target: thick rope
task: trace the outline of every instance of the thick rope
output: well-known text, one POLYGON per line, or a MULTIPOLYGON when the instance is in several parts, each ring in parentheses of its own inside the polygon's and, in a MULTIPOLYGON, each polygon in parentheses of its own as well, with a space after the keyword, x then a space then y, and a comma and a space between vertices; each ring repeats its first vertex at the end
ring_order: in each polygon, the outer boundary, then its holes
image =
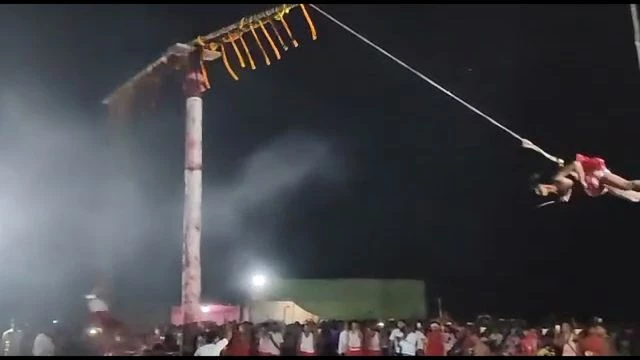
POLYGON ((481 116, 495 126, 507 133, 521 142, 522 147, 530 149, 539 153, 548 159, 561 165, 565 162, 561 159, 549 154, 528 140, 524 138, 500 123, 457 96, 409 65, 405 63, 351 28, 338 20, 312 3, 308 5, 345 30, 358 38, 362 41, 394 61, 420 78, 431 85, 463 105, 472 111, 481 116))

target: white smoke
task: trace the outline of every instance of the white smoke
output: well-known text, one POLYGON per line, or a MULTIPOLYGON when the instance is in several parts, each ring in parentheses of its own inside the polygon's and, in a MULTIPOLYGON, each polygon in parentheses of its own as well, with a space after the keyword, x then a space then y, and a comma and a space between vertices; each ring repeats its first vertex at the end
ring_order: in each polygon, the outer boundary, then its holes
MULTIPOLYGON (((0 285, 5 289, 13 289, 22 294, 52 294, 67 285, 90 280, 99 269, 108 275, 124 271, 125 265, 155 261, 161 264, 171 263, 179 266, 183 200, 181 183, 166 189, 154 189, 154 177, 168 166, 182 172, 182 163, 161 161, 163 148, 149 149, 135 145, 136 139, 111 140, 102 120, 87 119, 60 107, 52 100, 29 93, 29 97, 3 94, 0 98, 0 285)), ((258 243, 266 244, 281 232, 278 228, 287 216, 287 202, 294 196, 310 181, 337 185, 344 179, 345 168, 334 144, 319 136, 302 132, 291 132, 266 142, 243 161, 230 183, 207 177, 206 152, 203 199, 203 240, 248 245, 248 250, 258 243)), ((125 275, 143 289, 149 279, 148 274, 125 275)), ((205 252, 203 262, 213 257, 205 252)), ((324 191, 330 192, 331 187, 319 187, 324 191)))

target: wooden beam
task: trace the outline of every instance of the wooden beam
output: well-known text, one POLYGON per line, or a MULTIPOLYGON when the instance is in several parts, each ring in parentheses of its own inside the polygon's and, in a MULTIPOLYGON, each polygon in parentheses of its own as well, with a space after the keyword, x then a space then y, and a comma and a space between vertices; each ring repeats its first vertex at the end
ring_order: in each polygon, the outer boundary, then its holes
MULTIPOLYGON (((281 13, 299 6, 299 4, 284 4, 277 7, 244 18, 233 24, 208 34, 192 40, 186 44, 174 44, 158 58, 128 80, 105 98, 101 103, 108 105, 121 95, 129 93, 144 79, 152 75, 160 67, 164 65, 169 65, 171 61, 186 57, 192 52, 196 50, 201 41, 207 43, 214 41, 234 31, 240 30, 244 32, 249 31, 249 29, 244 29, 242 26, 273 17, 281 13)), ((215 61, 221 57, 220 52, 211 52, 209 57, 205 58, 208 61, 215 61)))

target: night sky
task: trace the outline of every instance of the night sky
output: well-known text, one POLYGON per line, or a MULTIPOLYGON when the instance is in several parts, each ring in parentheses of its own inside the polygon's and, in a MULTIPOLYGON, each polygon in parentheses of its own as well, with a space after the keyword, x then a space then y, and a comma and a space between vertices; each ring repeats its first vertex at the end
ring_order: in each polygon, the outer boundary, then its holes
MULTIPOLYGON (((636 220, 640 206, 610 197, 591 199, 579 191, 569 204, 535 209, 540 200, 527 187, 531 173, 553 171, 553 164, 536 153, 521 149, 519 142, 310 9, 320 37, 314 43, 299 9, 288 17, 301 47, 287 51, 282 60, 267 68, 257 52, 258 71, 235 68, 241 80, 234 83, 219 61, 210 70, 213 87, 204 97, 204 233, 202 241, 204 297, 214 300, 237 300, 241 281, 256 268, 286 277, 356 277, 425 279, 431 302, 439 295, 454 317, 465 318, 481 313, 536 318, 550 314, 638 319, 636 220), (279 155, 257 167, 252 183, 261 184, 273 173, 309 163, 300 153, 315 153, 319 168, 282 185, 282 191, 244 211, 243 222, 231 231, 217 231, 220 200, 253 153, 276 147, 279 155)), ((175 94, 163 94, 155 111, 119 127, 110 126, 101 99, 176 42, 189 40, 271 6, 263 5, 3 5, 0 9, 0 148, 2 165, 18 174, 2 211, 6 230, 1 239, 3 255, 1 317, 16 313, 32 313, 27 306, 37 306, 39 316, 55 317, 80 301, 100 272, 110 281, 114 301, 123 312, 178 303, 180 295, 180 239, 182 219, 183 105, 175 81, 175 94), (100 180, 115 177, 129 186, 125 197, 121 186, 102 186, 100 180), (79 225, 75 218, 99 208, 100 214, 79 225), (51 147, 38 140, 58 133, 51 147), (127 203, 139 198, 134 211, 127 203), (35 191, 26 205, 20 200, 35 191)), ((640 162, 637 158, 640 77, 628 5, 558 6, 324 5, 325 10, 486 113, 553 154, 569 159, 577 152, 603 156, 612 170, 630 178, 640 178, 640 162)))

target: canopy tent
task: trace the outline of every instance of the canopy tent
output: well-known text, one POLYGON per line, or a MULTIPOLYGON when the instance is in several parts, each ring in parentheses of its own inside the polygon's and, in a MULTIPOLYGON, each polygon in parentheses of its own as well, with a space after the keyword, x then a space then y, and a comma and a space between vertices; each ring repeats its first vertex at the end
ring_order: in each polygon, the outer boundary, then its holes
POLYGON ((316 322, 320 319, 318 316, 309 312, 292 301, 255 301, 245 308, 245 314, 243 314, 243 318, 254 323, 260 323, 268 321, 280 321, 286 324, 291 324, 296 322, 303 323, 310 320, 316 322))
POLYGON ((343 320, 352 319, 425 318, 427 312, 425 286, 423 281, 415 280, 345 279, 328 280, 312 279, 304 279, 290 280, 281 279, 275 280, 266 287, 260 296, 262 301, 290 301, 305 311, 322 319, 339 319, 343 320))

